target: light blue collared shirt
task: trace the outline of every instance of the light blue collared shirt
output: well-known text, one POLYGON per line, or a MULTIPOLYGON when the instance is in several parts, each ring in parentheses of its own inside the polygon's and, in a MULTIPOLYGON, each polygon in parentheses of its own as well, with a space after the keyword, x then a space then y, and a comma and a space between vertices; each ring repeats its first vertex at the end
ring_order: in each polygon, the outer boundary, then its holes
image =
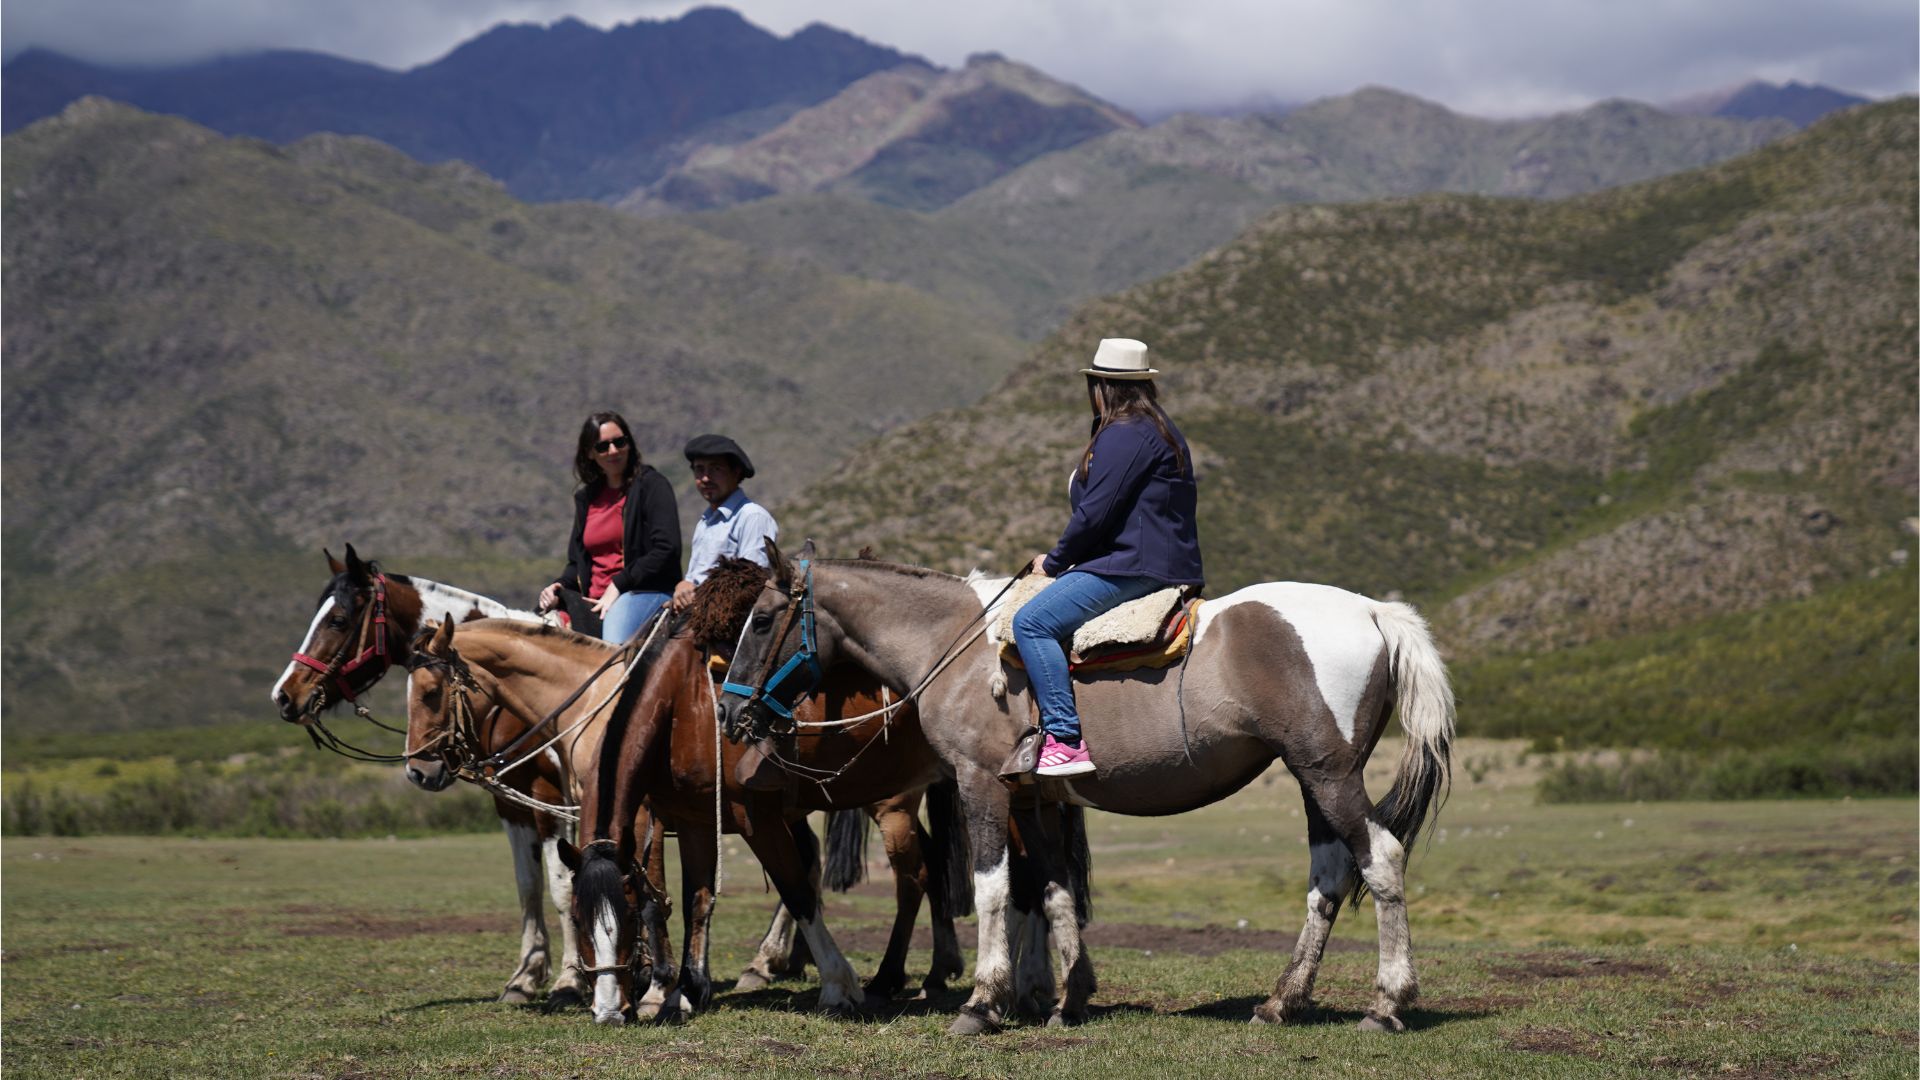
POLYGON ((768 566, 764 540, 777 540, 778 526, 770 512, 749 498, 742 489, 736 489, 730 497, 717 507, 710 507, 702 513, 692 535, 688 568, 685 579, 696 586, 704 582, 721 558, 729 556, 749 559, 763 566, 768 566))

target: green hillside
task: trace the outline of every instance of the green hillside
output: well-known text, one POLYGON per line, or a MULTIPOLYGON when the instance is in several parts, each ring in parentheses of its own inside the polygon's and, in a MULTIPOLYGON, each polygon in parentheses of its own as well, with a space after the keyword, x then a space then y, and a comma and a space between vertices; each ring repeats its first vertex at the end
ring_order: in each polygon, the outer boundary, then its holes
POLYGON ((1023 348, 959 308, 908 288, 858 280, 745 248, 677 222, 641 220, 592 204, 525 205, 464 165, 424 167, 373 141, 321 136, 281 148, 91 99, 4 140, 5 720, 9 731, 179 724, 258 715, 322 581, 318 548, 352 539, 366 556, 525 602, 563 559, 573 435, 589 410, 615 406, 636 424, 642 451, 685 489, 678 449, 692 433, 720 429, 737 435, 761 467, 753 491, 776 501, 859 443, 930 410, 977 397, 1010 367, 1023 348))
MULTIPOLYGON (((1260 579, 1314 580, 1420 603, 1455 660, 1527 655, 1684 628, 1861 581, 1911 555, 1916 491, 1916 122, 1911 101, 1847 112, 1742 159, 1626 189, 1552 202, 1449 196, 1280 210, 1185 270, 1085 306, 980 404, 939 414, 879 439, 796 500, 785 519, 840 551, 870 543, 896 557, 961 570, 977 564, 1005 572, 1050 543, 1065 518, 1064 477, 1087 432, 1079 368, 1102 336, 1136 336, 1154 346, 1164 399, 1192 442, 1202 490, 1200 529, 1214 595, 1260 579)), ((1558 732, 1547 695, 1498 714, 1503 734, 1558 732)), ((1568 654, 1573 687, 1608 661, 1594 652, 1568 654)), ((1835 702, 1820 683, 1791 715, 1802 719, 1835 702)), ((1722 640, 1716 664, 1745 647, 1735 637, 1722 640)), ((1606 698, 1593 708, 1639 708, 1629 698, 1606 698)), ((1505 674, 1475 684, 1497 697, 1505 674)))

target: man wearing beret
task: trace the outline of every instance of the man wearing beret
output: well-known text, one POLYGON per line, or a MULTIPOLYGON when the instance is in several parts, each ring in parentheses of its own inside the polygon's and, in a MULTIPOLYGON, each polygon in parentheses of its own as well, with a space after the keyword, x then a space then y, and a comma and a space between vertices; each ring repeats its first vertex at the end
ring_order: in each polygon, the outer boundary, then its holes
POLYGON ((692 603, 695 587, 703 582, 722 557, 745 558, 767 566, 766 540, 777 540, 778 526, 770 512, 753 500, 739 487, 742 481, 755 475, 750 459, 732 439, 718 434, 704 434, 691 439, 684 448, 698 491, 708 504, 692 534, 687 574, 675 587, 670 604, 677 612, 692 603))

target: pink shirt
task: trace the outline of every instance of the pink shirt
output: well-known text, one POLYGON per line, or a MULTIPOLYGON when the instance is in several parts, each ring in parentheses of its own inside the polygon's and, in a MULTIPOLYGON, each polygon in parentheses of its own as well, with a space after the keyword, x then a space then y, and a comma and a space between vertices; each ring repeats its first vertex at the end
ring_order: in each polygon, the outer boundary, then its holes
POLYGON ((612 575, 622 569, 624 562, 624 509, 627 497, 625 490, 605 486, 588 504, 582 539, 591 564, 588 598, 597 599, 605 592, 612 575))

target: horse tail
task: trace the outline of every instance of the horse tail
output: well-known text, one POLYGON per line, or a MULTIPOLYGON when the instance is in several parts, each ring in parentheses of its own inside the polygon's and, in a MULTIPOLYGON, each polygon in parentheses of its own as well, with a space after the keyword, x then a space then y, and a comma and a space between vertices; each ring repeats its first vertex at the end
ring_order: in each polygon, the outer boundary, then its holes
POLYGON ((970 916, 974 913, 972 886, 971 861, 965 817, 960 804, 958 783, 952 780, 942 780, 928 787, 926 802, 928 813, 929 831, 925 862, 929 877, 929 890, 936 915, 943 912, 948 919, 970 916))
POLYGON ((1380 823, 1410 852, 1417 837, 1430 815, 1436 815, 1450 782, 1451 746, 1455 730, 1455 703, 1447 672, 1424 620, 1410 604, 1374 603, 1373 618, 1389 648, 1399 718, 1407 738, 1397 773, 1387 794, 1375 806, 1380 823))
POLYGON ((1067 804, 1062 807, 1062 822, 1070 887, 1074 899, 1078 925, 1083 929, 1091 920, 1091 856, 1088 835, 1085 825, 1085 809, 1079 805, 1067 804))
POLYGON ((868 818, 863 809, 844 809, 830 812, 828 816, 827 858, 823 885, 832 891, 844 893, 864 879, 869 835, 868 818))

